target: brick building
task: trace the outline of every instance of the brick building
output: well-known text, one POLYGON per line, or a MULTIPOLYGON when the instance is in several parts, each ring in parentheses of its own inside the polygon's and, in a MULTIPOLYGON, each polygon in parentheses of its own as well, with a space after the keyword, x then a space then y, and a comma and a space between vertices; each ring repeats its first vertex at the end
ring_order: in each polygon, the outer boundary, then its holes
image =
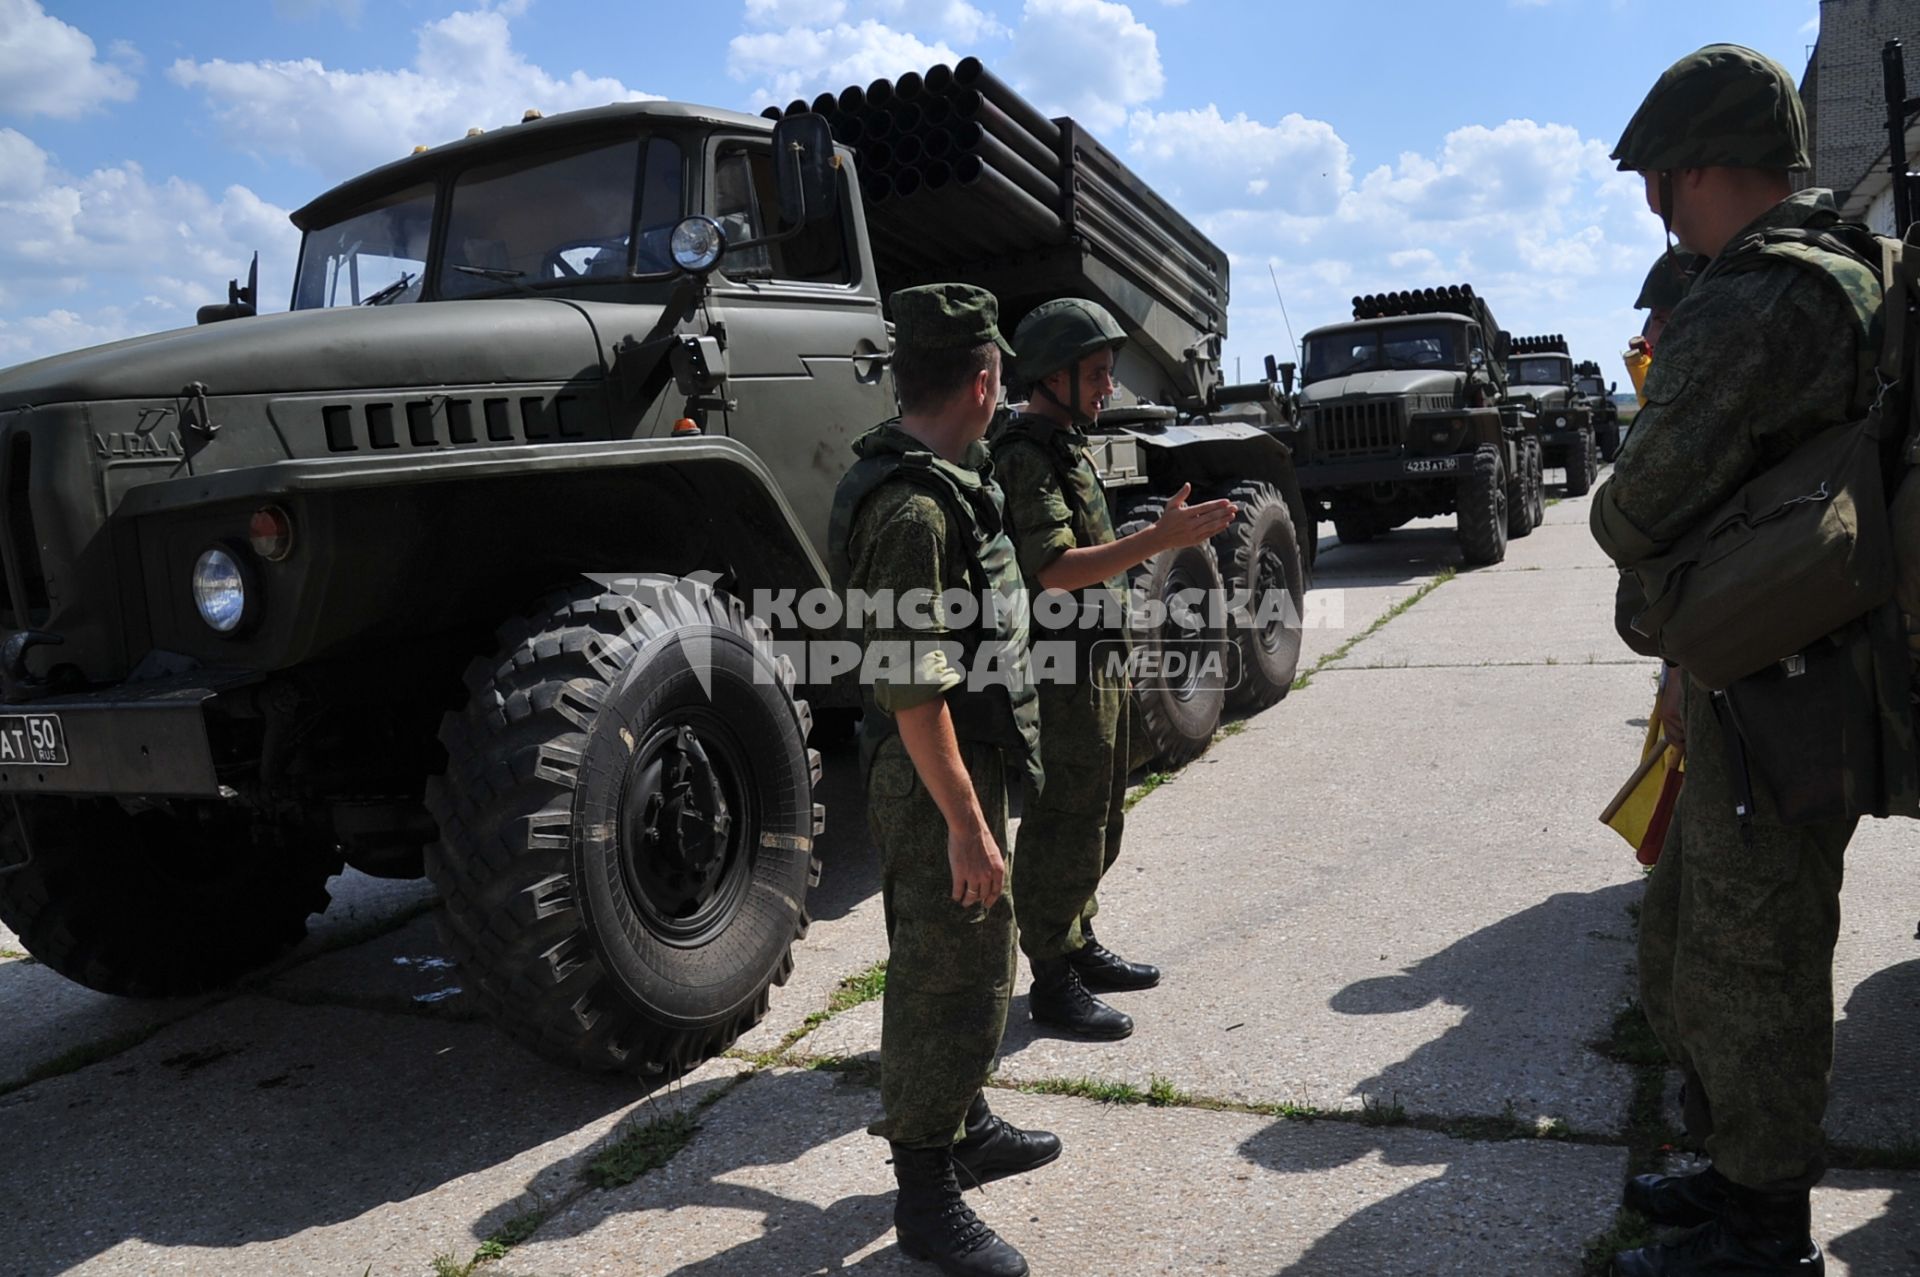
MULTIPOLYGON (((1910 95, 1920 94, 1920 0, 1821 0, 1818 38, 1801 86, 1812 139, 1813 163, 1809 184, 1834 189, 1844 216, 1863 221, 1883 233, 1893 232, 1881 51, 1887 39, 1901 39, 1905 47, 1910 95)), ((1908 129, 1907 144, 1910 157, 1920 157, 1920 126, 1908 129)))

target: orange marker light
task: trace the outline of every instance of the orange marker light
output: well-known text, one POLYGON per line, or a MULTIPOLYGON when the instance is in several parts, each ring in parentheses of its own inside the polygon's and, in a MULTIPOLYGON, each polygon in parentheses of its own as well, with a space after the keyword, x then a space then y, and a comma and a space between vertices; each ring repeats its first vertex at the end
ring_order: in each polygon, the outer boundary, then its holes
POLYGON ((692 419, 683 417, 676 422, 671 430, 673 435, 686 435, 701 434, 702 430, 698 423, 692 419))

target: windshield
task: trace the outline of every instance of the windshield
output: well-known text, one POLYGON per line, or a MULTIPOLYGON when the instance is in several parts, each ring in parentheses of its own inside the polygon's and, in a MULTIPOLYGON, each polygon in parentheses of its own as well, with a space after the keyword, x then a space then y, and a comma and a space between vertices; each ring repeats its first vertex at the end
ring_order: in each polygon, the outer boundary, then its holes
POLYGON ((1581 377, 1576 380, 1576 387, 1581 394, 1598 397, 1605 397, 1608 392, 1600 377, 1581 377))
POLYGON ((1459 369, 1462 365, 1461 346, 1462 330, 1459 324, 1434 321, 1422 321, 1388 326, 1340 330, 1309 338, 1305 344, 1303 383, 1362 372, 1395 369, 1459 369))
POLYGON ((654 138, 646 148, 646 171, 636 180, 642 145, 636 140, 494 163, 463 173, 453 187, 444 256, 436 284, 440 297, 459 297, 513 290, 515 286, 666 273, 671 267, 667 241, 681 214, 681 162, 679 146, 669 138, 654 138), (640 187, 640 234, 635 237, 636 185, 640 187))
POLYGON ((1566 360, 1552 357, 1513 358, 1509 364, 1509 381, 1515 384, 1542 385, 1566 385, 1570 381, 1566 360))
MULTIPOLYGON (((453 181, 432 295, 443 299, 510 293, 530 287, 666 274, 673 269, 667 243, 683 213, 683 165, 680 145, 669 137, 579 146, 480 165, 461 174, 453 181)), ((428 255, 435 200, 433 185, 421 183, 333 224, 309 232, 303 243, 293 305, 297 309, 364 304, 395 304, 420 300, 429 270, 428 255)))
POLYGON ((423 279, 433 210, 433 188, 422 184, 399 193, 336 224, 309 232, 303 242, 292 308, 303 309, 418 300, 423 279))

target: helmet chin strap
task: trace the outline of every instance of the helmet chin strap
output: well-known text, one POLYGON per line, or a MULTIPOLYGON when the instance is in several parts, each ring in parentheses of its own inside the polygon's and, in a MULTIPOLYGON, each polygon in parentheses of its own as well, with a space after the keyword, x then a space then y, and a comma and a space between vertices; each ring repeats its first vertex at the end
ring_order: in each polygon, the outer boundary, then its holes
POLYGON ((1675 194, 1672 170, 1661 170, 1658 177, 1665 244, 1665 252, 1668 268, 1674 278, 1678 279, 1680 275, 1679 265, 1674 251, 1673 213, 1675 194))
POLYGON ((1084 410, 1081 404, 1080 361, 1076 361, 1065 369, 1069 376, 1071 388, 1071 402, 1063 402, 1044 381, 1037 383, 1034 388, 1037 393, 1068 414, 1070 421, 1076 428, 1094 425, 1094 418, 1084 410))

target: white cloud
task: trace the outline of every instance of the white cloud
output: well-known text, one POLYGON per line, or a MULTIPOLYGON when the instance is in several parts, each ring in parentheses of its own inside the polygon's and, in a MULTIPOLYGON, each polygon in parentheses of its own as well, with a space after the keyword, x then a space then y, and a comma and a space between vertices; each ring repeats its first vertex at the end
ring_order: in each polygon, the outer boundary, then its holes
POLYGON ((928 44, 916 36, 868 18, 856 24, 841 23, 826 29, 795 27, 781 31, 744 34, 733 38, 728 47, 728 74, 739 82, 753 84, 754 107, 836 91, 849 84, 867 85, 870 81, 957 60, 955 52, 943 43, 928 44))
POLYGON ((656 97, 609 78, 592 78, 579 71, 560 79, 527 61, 513 46, 509 20, 518 7, 460 11, 419 28, 414 63, 406 69, 351 72, 329 68, 314 59, 248 62, 178 60, 168 72, 171 80, 206 94, 221 125, 237 144, 253 152, 297 158, 330 177, 343 178, 370 166, 406 155, 417 144, 436 144, 463 136, 470 127, 493 127, 518 121, 526 107, 553 112, 656 97))
MULTIPOLYGON (((132 99, 137 91, 137 82, 124 68, 99 61, 94 41, 77 28, 48 14, 38 0, 0 0, 0 114, 19 116, 41 115, 72 119, 103 107, 107 103, 132 99)), ((132 46, 115 44, 115 57, 127 61, 132 46)))
POLYGON ((0 320, 0 364, 155 329, 190 324, 197 305, 225 298, 225 280, 244 275, 251 251, 260 250, 263 309, 280 309, 289 290, 298 237, 284 210, 261 200, 248 188, 231 185, 217 199, 198 185, 176 178, 152 181, 137 164, 129 163, 80 175, 64 173, 44 150, 18 131, 0 128, 0 219, 10 230, 0 241, 0 277, 25 297, 66 300, 41 314, 0 320))
POLYGON ((1175 204, 1220 209, 1242 207, 1278 209, 1299 214, 1332 213, 1351 184, 1351 155, 1346 145, 1329 124, 1291 113, 1272 126, 1238 115, 1226 120, 1211 103, 1205 109, 1159 113, 1135 112, 1128 125, 1129 153, 1134 162, 1175 204))
POLYGON ((1007 66, 1008 78, 1048 116, 1071 116, 1096 132, 1117 130, 1125 123, 1129 109, 1157 99, 1164 90, 1165 79, 1154 31, 1136 19, 1128 6, 1104 0, 1026 0, 1007 66))

